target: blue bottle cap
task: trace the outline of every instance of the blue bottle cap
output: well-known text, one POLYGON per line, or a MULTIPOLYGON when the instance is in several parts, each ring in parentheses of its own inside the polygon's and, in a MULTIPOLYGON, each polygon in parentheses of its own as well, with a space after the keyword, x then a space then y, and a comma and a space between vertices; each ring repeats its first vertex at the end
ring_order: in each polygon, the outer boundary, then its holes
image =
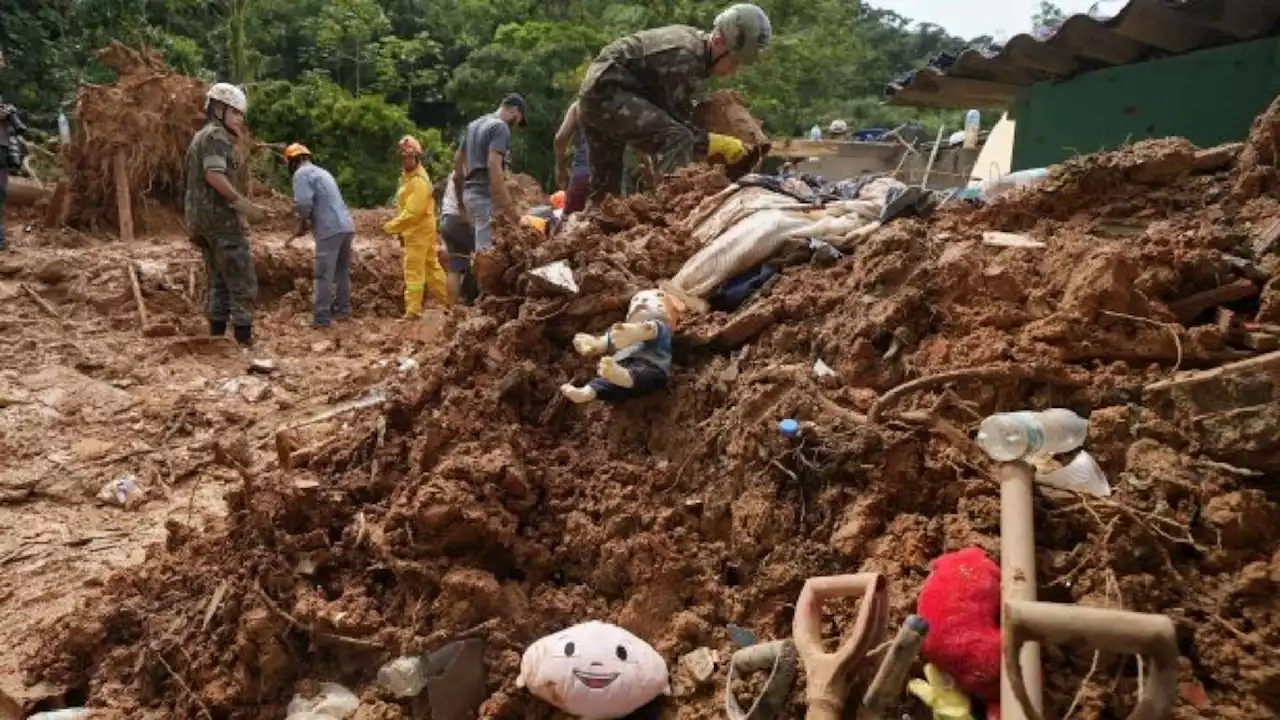
POLYGON ((797 421, 790 418, 779 421, 779 429, 782 435, 789 437, 795 437, 799 430, 799 425, 797 421))

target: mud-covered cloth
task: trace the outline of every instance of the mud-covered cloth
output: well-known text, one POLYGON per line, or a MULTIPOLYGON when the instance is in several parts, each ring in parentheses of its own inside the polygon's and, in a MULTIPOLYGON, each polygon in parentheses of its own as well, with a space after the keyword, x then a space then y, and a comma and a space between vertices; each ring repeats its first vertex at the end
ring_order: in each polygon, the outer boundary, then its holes
POLYGON ((692 122, 693 99, 706 88, 711 68, 710 35, 688 26, 672 26, 639 32, 620 39, 605 47, 588 70, 579 94, 579 111, 587 142, 590 171, 590 199, 598 203, 608 194, 621 195, 625 146, 629 144, 653 157, 655 173, 666 174, 707 153, 707 133, 692 122))

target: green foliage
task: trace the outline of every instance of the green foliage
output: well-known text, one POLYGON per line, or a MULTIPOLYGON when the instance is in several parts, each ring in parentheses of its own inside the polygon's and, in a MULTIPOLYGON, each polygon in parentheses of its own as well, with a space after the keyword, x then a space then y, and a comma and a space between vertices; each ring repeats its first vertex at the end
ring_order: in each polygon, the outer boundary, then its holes
POLYGON ((1067 18, 1066 13, 1054 3, 1047 0, 1042 0, 1037 11, 1032 15, 1032 23, 1033 27, 1059 27, 1067 18))
MULTIPOLYGON (((348 203, 358 206, 382 205, 393 197, 400 172, 396 144, 404 134, 413 134, 423 143, 425 156, 424 163, 433 179, 441 176, 451 164, 452 154, 436 129, 423 131, 415 127, 400 107, 388 103, 378 95, 354 96, 318 74, 311 74, 297 82, 273 81, 256 85, 250 88, 250 111, 251 125, 256 136, 277 139, 281 142, 303 142, 312 152, 314 161, 327 169, 334 175, 348 203)), ((282 185, 287 185, 282 173, 278 179, 282 185)))
MULTIPOLYGON (((730 0, 0 0, 0 41, 12 67, 0 75, 0 91, 38 124, 52 129, 59 108, 72 99, 78 82, 111 82, 111 72, 93 60, 92 53, 112 40, 156 46, 176 69, 209 81, 226 80, 246 84, 254 101, 249 120, 257 137, 274 142, 304 140, 339 179, 352 204, 381 203, 389 197, 396 179, 394 142, 404 132, 414 131, 427 147, 433 178, 450 166, 451 152, 441 138, 455 142, 466 122, 495 108, 507 92, 518 91, 529 101, 529 126, 514 133, 512 166, 551 185, 553 136, 587 66, 602 46, 625 33, 671 23, 707 28, 730 0)), ((932 135, 940 124, 958 128, 960 113, 887 107, 880 102, 882 84, 898 73, 920 67, 931 55, 966 44, 936 26, 915 24, 901 15, 851 0, 758 0, 771 16, 775 31, 774 47, 759 63, 714 86, 738 89, 771 136, 802 135, 811 125, 842 117, 853 127, 891 127, 907 121, 921 122, 932 135)), ((1037 21, 1061 19, 1061 10, 1047 1, 1037 14, 1037 21)))
POLYGON ((591 28, 563 23, 531 22, 502 25, 495 34, 494 42, 474 52, 455 72, 445 92, 469 118, 493 111, 508 92, 519 91, 528 105, 527 126, 513 134, 512 164, 546 182, 554 177, 554 160, 551 151, 552 139, 575 92, 583 70, 605 39, 591 28))

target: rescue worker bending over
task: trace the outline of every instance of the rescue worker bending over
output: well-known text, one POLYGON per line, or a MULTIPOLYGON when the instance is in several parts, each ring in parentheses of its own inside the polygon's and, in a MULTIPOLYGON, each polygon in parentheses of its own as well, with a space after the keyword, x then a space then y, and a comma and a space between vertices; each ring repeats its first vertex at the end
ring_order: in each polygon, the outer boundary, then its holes
POLYGON ((247 237, 247 221, 258 221, 266 217, 267 211, 243 195, 247 175, 241 171, 233 154, 233 137, 243 132, 248 99, 237 86, 218 82, 207 91, 205 105, 206 123, 194 137, 186 153, 185 164, 186 185, 184 202, 185 222, 191 240, 201 250, 209 283, 208 319, 211 336, 223 336, 231 321, 237 343, 242 347, 251 347, 254 305, 257 293, 256 273, 247 237))
POLYGON ((403 244, 403 264, 405 287, 405 319, 418 319, 422 317, 424 292, 427 286, 442 305, 449 305, 450 301, 444 271, 437 256, 437 235, 434 200, 431 183, 421 163, 422 147, 417 139, 407 135, 399 141, 402 171, 396 198, 397 216, 383 225, 384 233, 401 236, 403 244))
POLYGON ((752 4, 735 4, 716 17, 711 34, 686 26, 672 26, 642 31, 617 40, 604 48, 590 66, 578 94, 578 121, 585 127, 590 168, 590 203, 597 204, 610 194, 621 196, 625 145, 630 144, 653 157, 655 171, 660 177, 702 156, 722 156, 729 165, 743 157, 745 150, 741 141, 729 136, 710 134, 696 127, 692 120, 692 102, 711 76, 722 77, 736 73, 744 63, 751 63, 771 44, 772 24, 762 9, 752 4))
POLYGON ((350 269, 354 236, 354 225, 336 182, 327 170, 313 163, 309 149, 300 143, 292 143, 285 149, 284 156, 293 176, 293 208, 300 221, 298 229, 288 243, 311 231, 315 241, 315 260, 313 314, 312 327, 321 328, 328 327, 332 321, 348 321, 350 312, 350 269))

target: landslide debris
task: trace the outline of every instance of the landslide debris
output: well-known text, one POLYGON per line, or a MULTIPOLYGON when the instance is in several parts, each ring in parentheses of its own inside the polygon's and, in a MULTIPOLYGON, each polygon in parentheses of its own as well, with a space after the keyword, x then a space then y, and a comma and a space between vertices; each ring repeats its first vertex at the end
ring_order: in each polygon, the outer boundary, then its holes
MULTIPOLYGON (((911 610, 931 557, 972 544, 999 556, 999 492, 987 461, 965 437, 991 411, 1060 406, 1091 415, 1089 448, 1116 490, 1108 501, 1040 494, 1035 502, 1040 599, 1170 614, 1184 653, 1177 717, 1273 717, 1280 709, 1275 648, 1280 641, 1280 507, 1271 493, 1277 470, 1234 465, 1232 437, 1219 437, 1211 455, 1197 447, 1199 421, 1184 397, 1173 414, 1152 411, 1145 388, 1180 368, 1209 367, 1247 355, 1210 320, 1175 323, 1169 303, 1234 278, 1252 226, 1225 208, 1233 170, 1197 172, 1184 141, 1154 141, 1073 161, 1045 182, 978 209, 946 209, 931 219, 898 221, 866 239, 834 267, 796 266, 737 316, 713 313, 685 324, 670 391, 621 406, 569 407, 556 392, 560 383, 588 378, 594 366, 571 350, 573 332, 598 332, 621 318, 630 293, 671 275, 696 248, 679 220, 726 182, 717 169, 689 168, 655 194, 613 201, 543 245, 507 227, 477 267, 488 294, 477 311, 456 310, 417 371, 392 387, 388 408, 352 414, 326 451, 298 470, 249 473, 229 496, 227 526, 196 534, 176 520, 144 568, 112 578, 100 596, 51 637, 31 676, 86 690, 92 705, 177 717, 276 718, 300 682, 331 681, 368 689, 379 664, 402 652, 432 650, 463 635, 487 639, 488 718, 551 718, 553 711, 514 686, 522 650, 543 634, 590 618, 616 622, 652 643, 673 667, 675 692, 662 717, 701 720, 720 717, 724 677, 701 687, 676 671, 676 657, 705 644, 728 657, 730 622, 768 639, 787 637, 798 591, 806 577, 866 570, 889 575, 895 625, 911 610), (582 290, 576 298, 532 292, 523 271, 552 260, 568 260, 582 290), (977 368, 984 372, 878 403, 887 391, 914 377, 977 368), (688 342, 689 335, 715 335, 748 315, 755 325, 749 341, 713 346, 688 342), (1041 249, 983 247, 983 230, 1024 232, 1047 244, 1041 249), (775 427, 783 416, 815 422, 816 435, 802 443, 784 442, 775 427), (816 380, 811 369, 820 358, 836 375, 816 380)), ((1135 662, 1105 657, 1081 692, 1094 656, 1080 648, 1045 649, 1046 715, 1059 717, 1077 696, 1082 717, 1124 717, 1138 688, 1135 662)), ((410 708, 369 688, 363 698, 376 717, 408 717, 410 708)), ((1274 413, 1250 437, 1280 438, 1274 413)), ((834 635, 851 620, 843 610, 827 626, 834 635)), ((803 712, 798 690, 790 712, 803 712)))

